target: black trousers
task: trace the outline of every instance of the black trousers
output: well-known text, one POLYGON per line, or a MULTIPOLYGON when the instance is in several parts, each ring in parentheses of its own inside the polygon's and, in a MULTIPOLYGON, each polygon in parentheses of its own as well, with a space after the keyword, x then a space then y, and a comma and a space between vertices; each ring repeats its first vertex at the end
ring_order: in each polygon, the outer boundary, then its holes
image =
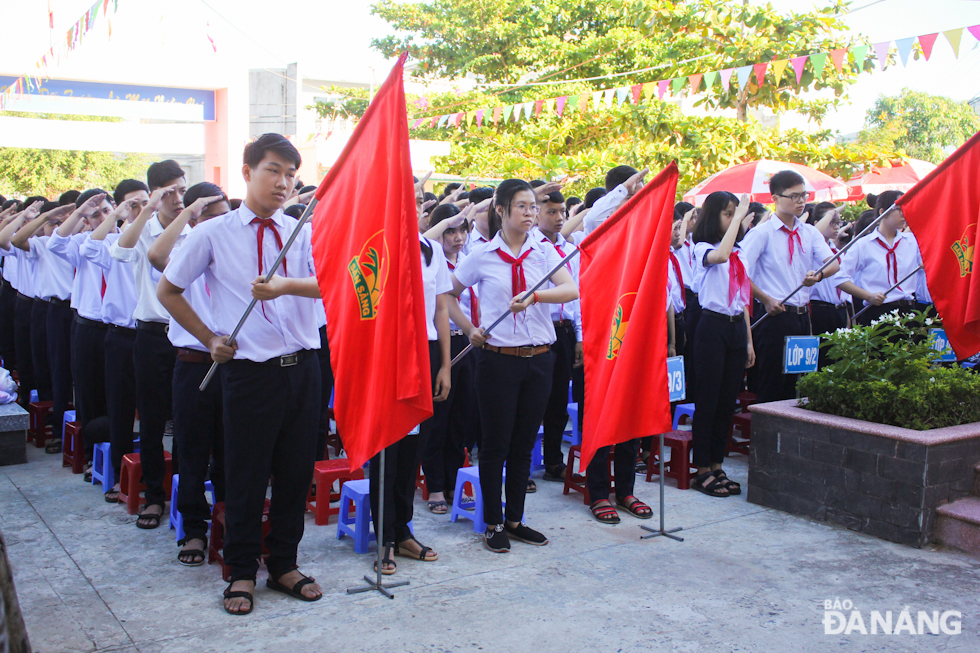
MULTIPOLYGON (((82 428, 83 435, 90 421, 100 416, 107 415, 105 369, 105 340, 108 328, 102 323, 101 327, 83 323, 76 317, 74 328, 71 353, 76 417, 82 428)), ((93 443, 86 439, 86 448, 90 449, 93 443)))
POLYGON ((502 524, 504 516, 499 499, 503 483, 503 471, 506 462, 507 478, 504 490, 506 501, 506 519, 511 522, 520 522, 524 513, 524 506, 532 452, 551 392, 554 358, 550 351, 528 358, 507 355, 485 350, 478 362, 479 407, 482 426, 482 443, 480 453, 479 472, 483 496, 484 520, 488 525, 502 524))
POLYGON ((698 382, 695 392, 694 401, 697 407, 692 424, 693 462, 697 467, 707 467, 711 464, 720 464, 724 460, 733 412, 744 375, 747 356, 747 335, 744 320, 732 322, 709 313, 704 313, 698 326, 694 343, 698 382))
MULTIPOLYGON (((140 455, 144 479, 147 489, 145 494, 147 505, 163 505, 168 498, 164 490, 165 461, 164 457, 163 436, 167 420, 171 417, 173 403, 172 392, 172 379, 176 352, 165 331, 142 327, 138 324, 133 354, 136 388, 136 402, 140 420, 140 455)), ((179 463, 175 455, 172 464, 174 473, 178 473, 179 463)))
POLYGON ((39 401, 53 401, 53 393, 51 371, 48 355, 47 332, 47 313, 51 304, 43 300, 35 298, 32 303, 30 329, 31 353, 33 361, 34 373, 34 378, 38 394, 39 401))
POLYGON ((328 412, 331 397, 334 386, 334 378, 330 361, 330 354, 325 325, 319 329, 320 343, 320 348, 317 353, 321 374, 321 418, 317 436, 317 461, 327 459, 326 444, 326 439, 329 427, 328 412))
POLYGON ((569 386, 575 357, 575 347, 577 340, 574 324, 570 321, 566 321, 559 326, 556 322, 555 330, 557 338, 552 347, 554 358, 551 392, 547 402, 544 418, 544 433, 543 438, 544 464, 550 467, 562 464, 563 460, 561 445, 564 431, 568 421, 569 386))
POLYGON ((16 298, 14 332, 16 354, 18 362, 18 372, 20 387, 19 401, 24 407, 28 404, 31 391, 37 388, 34 373, 33 359, 31 345, 31 324, 33 299, 19 295, 16 298))
MULTIPOLYGON (((748 392, 758 395, 760 384, 760 373, 759 375, 760 366, 757 358, 755 365, 746 370, 746 385, 748 392)), ((752 313, 752 321, 753 323, 761 317, 765 312, 762 304, 757 300, 753 300, 752 313)), ((767 320, 772 318, 766 318, 767 320)))
MULTIPOLYGON (((753 332, 753 341, 758 369, 758 401, 761 403, 795 398, 796 386, 799 374, 783 374, 783 361, 786 336, 799 336, 811 334, 809 315, 785 312, 774 316, 767 317, 753 332)), ((753 316, 753 322, 759 319, 763 313, 759 312, 753 316)))
POLYGON ((678 348, 678 353, 683 355, 685 360, 685 376, 687 388, 693 388, 696 384, 696 377, 697 371, 694 365, 694 338, 697 326, 701 316, 702 310, 696 293, 685 287, 685 299, 686 303, 684 312, 685 330, 685 342, 683 350, 678 348))
POLYGON ((211 366, 210 361, 198 363, 176 360, 172 383, 174 435, 180 454, 180 480, 178 490, 177 506, 183 517, 185 537, 179 544, 191 539, 207 539, 207 520, 211 518, 211 510, 205 494, 205 482, 210 476, 214 489, 216 502, 225 501, 223 402, 221 378, 217 373, 202 392, 199 387, 211 366))
MULTIPOLYGON (((379 528, 379 483, 381 476, 380 453, 370 460, 369 478, 370 496, 375 533, 382 533, 377 540, 384 545, 398 543, 410 538, 411 534, 408 525, 414 514, 414 499, 420 448, 425 446, 431 437, 434 425, 434 416, 419 424, 419 435, 408 435, 385 449, 384 486, 384 519, 383 530, 379 528)), ((438 341, 429 341, 430 381, 433 392, 436 374, 441 364, 441 355, 438 341)))
POLYGON ((135 412, 136 408, 135 375, 133 361, 133 351, 136 339, 136 330, 110 325, 104 339, 105 361, 105 388, 111 448, 111 457, 115 475, 115 483, 119 483, 119 474, 123 455, 133 452, 135 412))
POLYGON ((50 304, 47 315, 46 330, 49 365, 51 372, 53 404, 52 410, 55 438, 60 440, 64 414, 72 400, 73 392, 71 347, 74 317, 69 304, 50 304))
MULTIPOLYGON (((475 369, 476 357, 471 354, 465 357, 451 369, 451 388, 447 401, 435 403, 432 424, 420 454, 427 489, 431 493, 453 492, 458 472, 465 462, 464 443, 469 440, 468 435, 478 418, 475 389, 475 369)), ((451 356, 455 358, 470 342, 465 335, 453 335, 451 339, 451 356)))
MULTIPOLYGON (((616 495, 620 500, 633 494, 636 475, 635 468, 640 439, 636 438, 622 443, 616 444, 614 448, 614 470, 616 495)), ((590 497, 590 502, 608 498, 610 493, 609 472, 607 462, 611 447, 606 446, 598 449, 587 469, 587 477, 586 481, 590 497)))
POLYGON ((259 363, 243 360, 233 360, 220 366, 225 444, 226 510, 224 560, 231 568, 231 580, 255 580, 262 548, 262 514, 270 476, 273 480, 269 520, 271 530, 265 541, 270 553, 266 563, 270 574, 274 579, 296 568, 297 549, 304 532, 304 515, 315 462, 317 428, 320 415, 321 384, 319 363, 311 351, 294 366, 281 367, 278 361, 259 363))
POLYGON ((5 279, 0 286, 0 357, 3 361, 3 366, 10 371, 17 370, 17 362, 15 340, 15 318, 17 293, 5 279))
MULTIPOLYGON (((818 301, 811 301, 810 305, 811 311, 811 327, 814 335, 823 335, 832 333, 836 330, 847 326, 847 312, 845 307, 835 308, 834 304, 818 301)), ((832 363, 828 353, 828 348, 821 346, 819 351, 818 368, 822 369, 832 363)))

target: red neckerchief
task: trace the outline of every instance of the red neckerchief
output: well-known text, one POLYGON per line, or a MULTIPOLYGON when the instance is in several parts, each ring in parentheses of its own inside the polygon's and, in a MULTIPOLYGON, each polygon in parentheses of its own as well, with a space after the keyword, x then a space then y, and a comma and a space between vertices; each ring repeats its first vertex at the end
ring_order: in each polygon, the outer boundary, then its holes
MULTIPOLYGON (((471 322, 475 327, 479 327, 478 299, 472 287, 468 288, 470 295, 470 302, 471 322)), ((455 271, 456 266, 447 259, 447 263, 450 271, 455 271)))
POLYGON ((740 295, 743 301, 746 306, 751 306, 751 285, 743 263, 739 260, 738 250, 733 250, 729 258, 729 289, 728 302, 730 306, 735 297, 740 295))
MULTIPOLYGON (((275 222, 272 218, 263 219, 258 216, 252 220, 250 224, 257 224, 258 228, 256 233, 258 258, 258 275, 262 277, 263 271, 263 254, 264 234, 266 229, 271 230, 274 236, 280 251, 282 250, 283 243, 275 222)), ((288 276, 287 262, 284 258, 282 263, 284 275, 288 276)), ((265 313, 264 300, 262 306, 263 315, 268 319, 265 313)))
POLYGON ((515 297, 526 290, 527 288, 523 265, 524 261, 532 251, 531 247, 523 254, 519 257, 515 258, 498 247, 496 251, 499 257, 505 262, 511 264, 512 280, 512 293, 515 297))
POLYGON ((802 243, 798 228, 791 230, 784 225, 779 228, 788 234, 788 244, 790 264, 792 264, 794 256, 794 236, 799 246, 801 252, 805 253, 802 243))
MULTIPOLYGON (((669 254, 670 260, 672 265, 679 285, 683 286, 683 277, 679 263, 679 261, 674 253, 671 251, 669 254)), ((686 300, 684 292, 681 290, 682 306, 686 306, 686 300)))
MULTIPOLYGON (((886 280, 889 274, 893 275, 893 283, 898 283, 898 271, 897 256, 895 252, 902 239, 896 234, 894 245, 890 248, 879 238, 874 239, 879 243, 879 245, 886 250, 886 280)), ((897 288, 901 290, 900 286, 897 288)))

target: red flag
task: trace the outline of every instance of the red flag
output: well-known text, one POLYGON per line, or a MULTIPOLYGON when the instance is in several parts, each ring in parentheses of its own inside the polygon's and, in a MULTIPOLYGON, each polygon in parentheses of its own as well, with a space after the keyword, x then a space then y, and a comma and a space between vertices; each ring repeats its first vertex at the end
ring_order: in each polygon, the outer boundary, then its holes
POLYGON ((316 191, 318 204, 314 212, 312 243, 318 281, 327 314, 332 367, 335 373, 335 417, 353 471, 379 451, 403 438, 412 428, 432 415, 433 409, 422 276, 402 69, 407 55, 403 53, 374 98, 340 156, 316 191))
POLYGON ((671 422, 666 363, 667 353, 667 277, 673 207, 678 177, 677 163, 672 163, 581 243, 581 272, 580 279, 586 390, 581 464, 584 469, 599 448, 671 430, 671 422))
POLYGON ((980 232, 980 136, 979 132, 897 201, 919 244, 930 293, 952 347, 959 359, 967 358, 980 351, 980 278, 974 272, 973 262, 975 249, 980 232))

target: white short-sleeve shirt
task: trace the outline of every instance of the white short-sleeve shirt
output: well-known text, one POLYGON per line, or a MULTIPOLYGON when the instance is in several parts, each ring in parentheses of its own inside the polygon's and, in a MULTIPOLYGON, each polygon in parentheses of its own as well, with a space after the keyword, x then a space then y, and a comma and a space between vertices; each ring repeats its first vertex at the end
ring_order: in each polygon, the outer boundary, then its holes
MULTIPOLYGON (((749 231, 751 236, 741 243, 743 262, 751 279, 759 289, 777 301, 781 301, 795 291, 805 278, 808 272, 819 269, 827 259, 833 255, 820 231, 796 218, 792 229, 796 230, 799 240, 794 237, 792 262, 790 256, 790 234, 783 230, 784 223, 776 216, 749 231)), ((806 306, 810 300, 809 288, 804 287, 786 301, 787 306, 806 306)))
POLYGON ((28 257, 36 260, 36 270, 37 280, 35 288, 36 297, 47 300, 54 298, 66 301, 70 298, 75 269, 71 263, 50 251, 48 244, 51 239, 51 236, 34 236, 28 240, 30 251, 28 257))
MULTIPOLYGON (((869 235, 862 238, 850 248, 844 258, 844 271, 853 280, 856 285, 872 293, 882 293, 914 271, 922 262, 917 242, 910 232, 898 232, 892 246, 895 257, 889 264, 888 243, 877 228, 869 235)), ((913 300, 917 285, 917 280, 914 276, 886 295, 885 304, 901 300, 913 300)))
POLYGON ((132 329, 136 327, 134 314, 137 303, 134 263, 114 259, 109 253, 109 249, 120 237, 120 233, 110 233, 101 241, 89 238, 82 245, 80 254, 102 270, 106 283, 106 291, 102 298, 101 313, 101 320, 108 324, 132 329))
MULTIPOLYGON (((739 293, 735 293, 734 297, 729 298, 729 289, 731 269, 730 261, 714 265, 707 264, 705 260, 709 252, 717 249, 720 243, 699 242, 695 244, 693 249, 695 277, 694 289, 698 294, 699 302, 703 310, 707 310, 726 315, 733 316, 740 313, 745 309, 745 305, 739 293)), ((735 245, 733 251, 740 251, 739 245, 735 245)))
POLYGON ((432 256, 428 264, 426 264, 425 255, 420 252, 421 256, 427 331, 428 340, 433 341, 438 339, 438 335, 434 320, 436 309, 436 298, 438 294, 449 292, 454 288, 442 246, 438 241, 430 241, 419 234, 420 243, 426 243, 432 250, 432 256))

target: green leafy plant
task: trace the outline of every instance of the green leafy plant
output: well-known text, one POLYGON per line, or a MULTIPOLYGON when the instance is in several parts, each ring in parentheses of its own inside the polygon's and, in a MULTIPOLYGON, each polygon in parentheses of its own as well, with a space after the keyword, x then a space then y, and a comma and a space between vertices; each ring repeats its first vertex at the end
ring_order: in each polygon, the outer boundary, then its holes
POLYGON ((819 412, 919 430, 938 428, 980 421, 980 376, 959 366, 945 367, 939 363, 940 353, 933 348, 928 336, 928 329, 940 326, 937 321, 923 313, 901 316, 895 311, 876 320, 870 325, 841 329, 824 337, 829 356, 835 363, 817 372, 805 375, 800 382, 801 407, 819 412))

